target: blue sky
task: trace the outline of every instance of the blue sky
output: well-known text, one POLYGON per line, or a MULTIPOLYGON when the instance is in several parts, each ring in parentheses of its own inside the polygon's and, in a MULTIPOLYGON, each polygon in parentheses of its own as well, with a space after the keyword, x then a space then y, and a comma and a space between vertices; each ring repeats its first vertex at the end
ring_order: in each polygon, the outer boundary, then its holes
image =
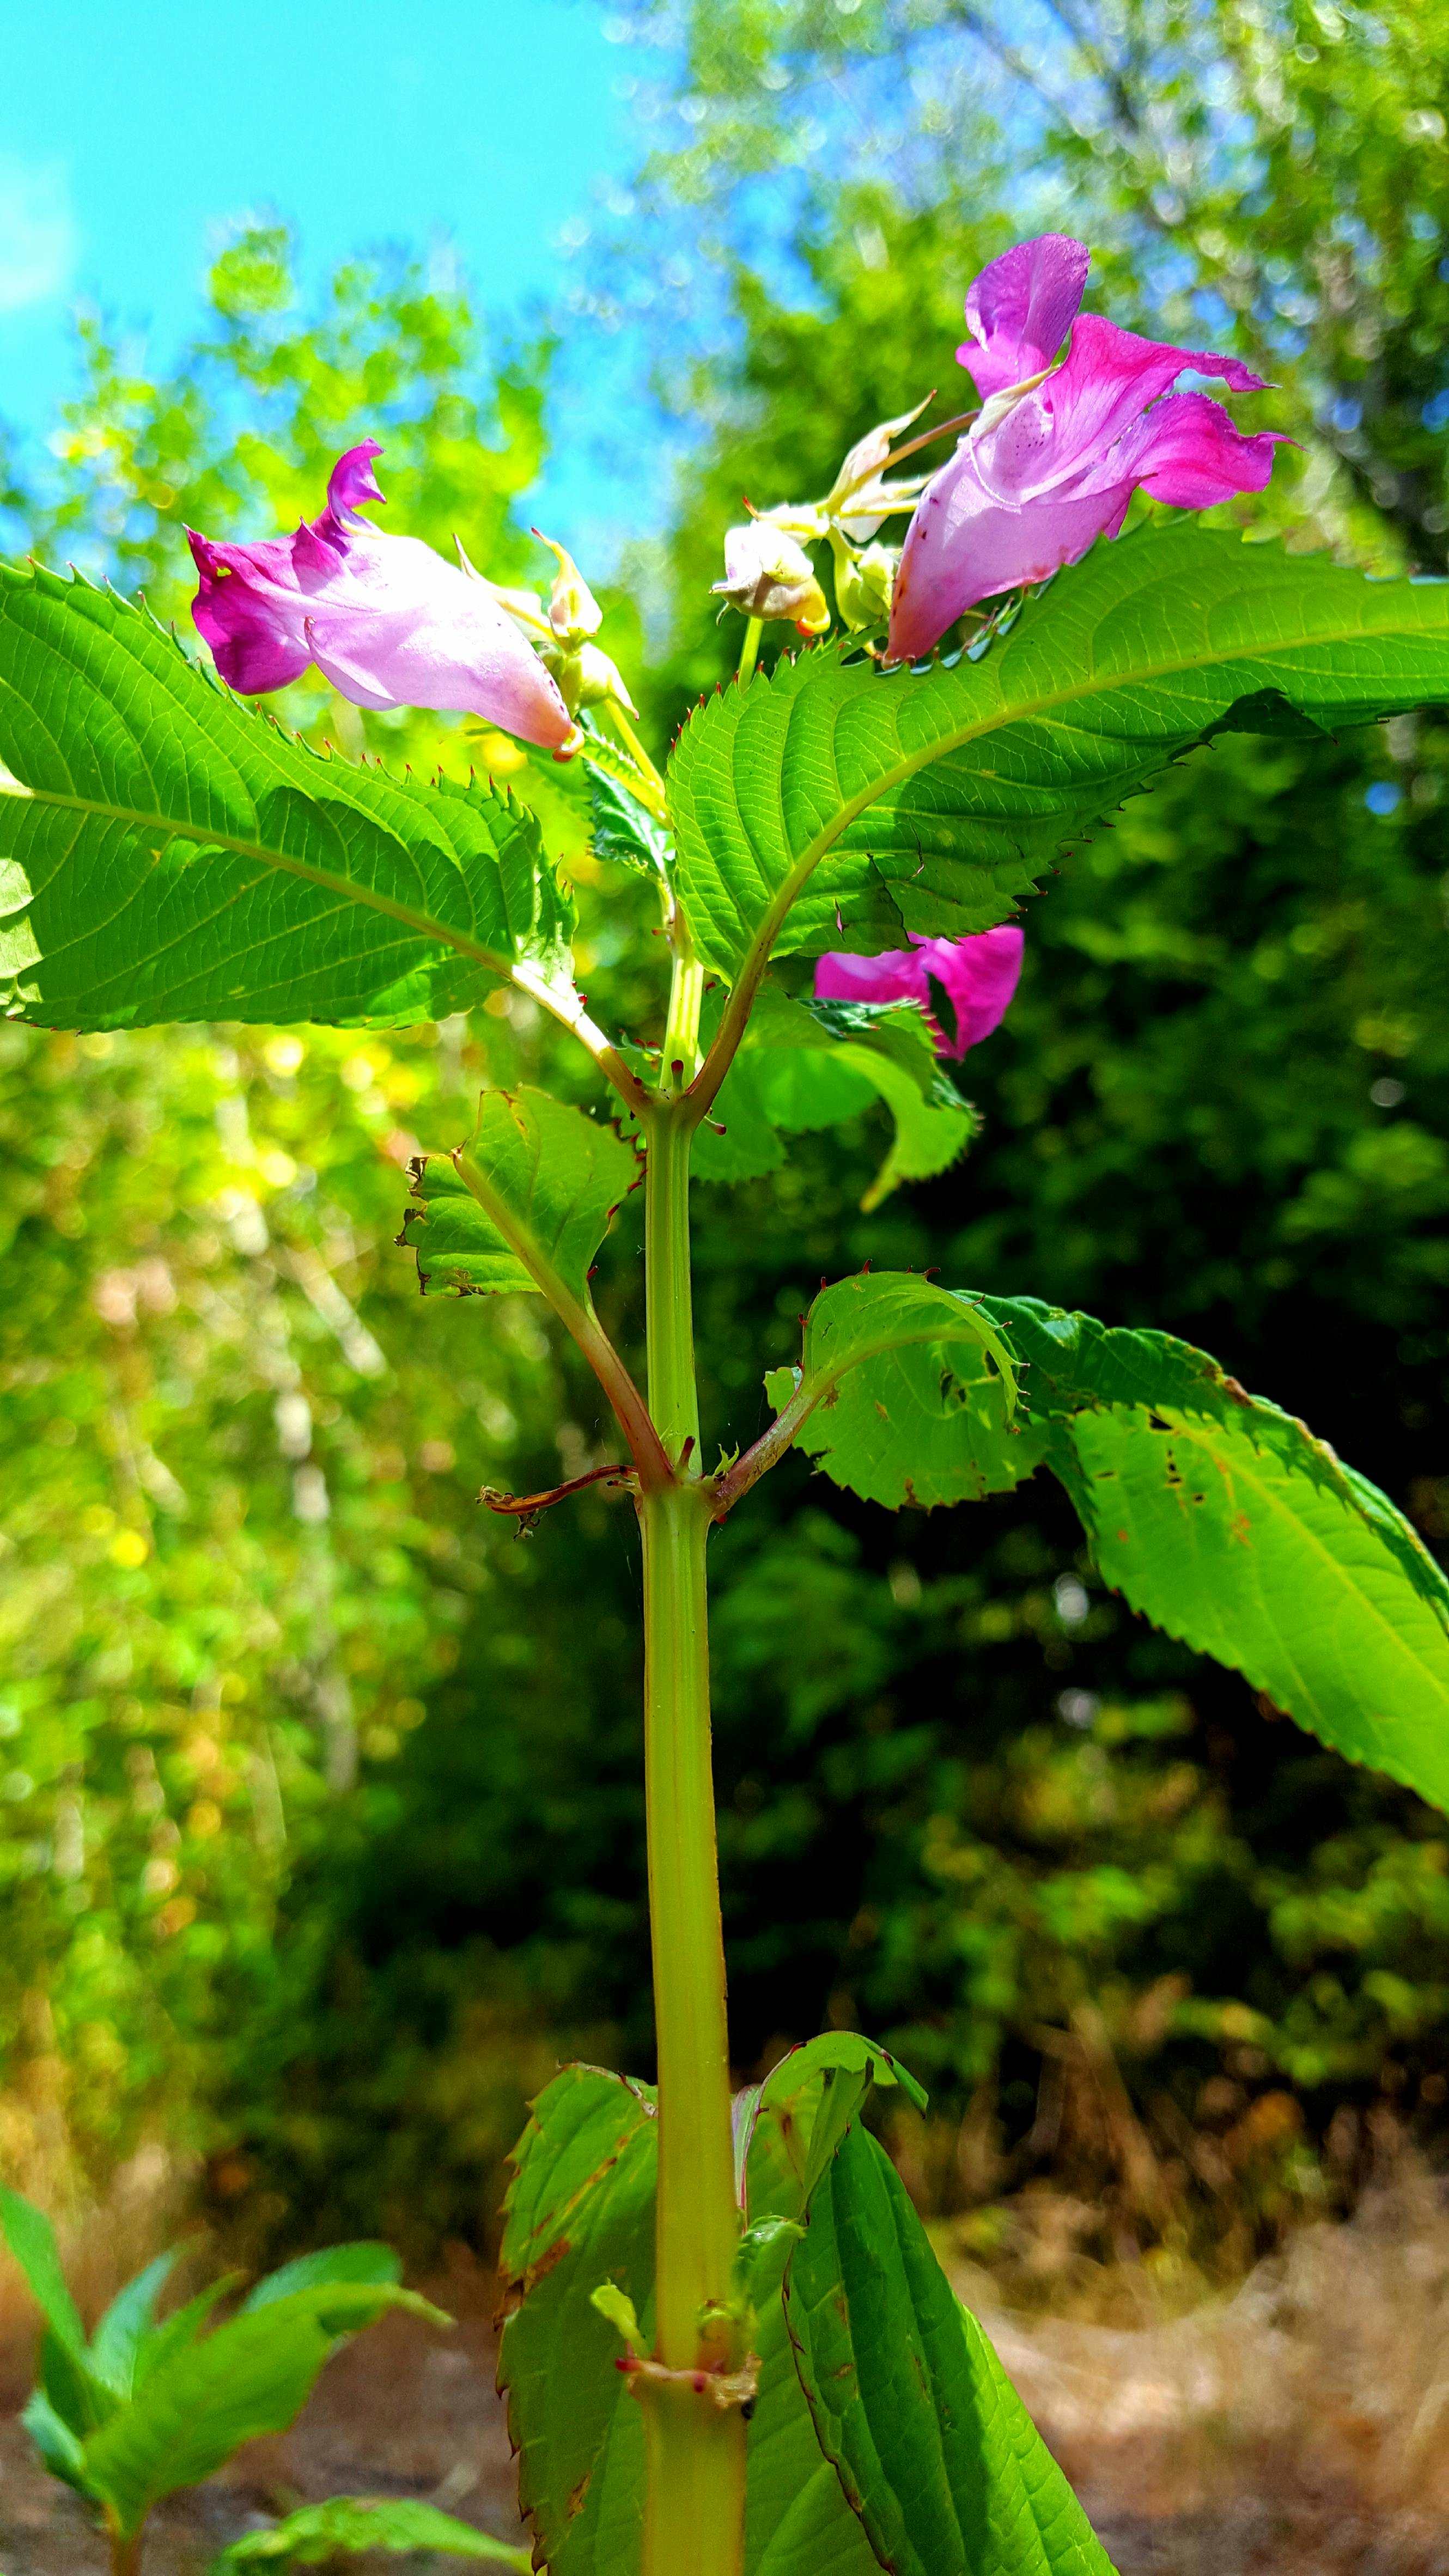
MULTIPOLYGON (((79 297, 99 305, 127 330, 146 329, 153 356, 164 365, 197 318, 199 281, 219 229, 244 212, 271 207, 297 225, 310 274, 367 245, 451 238, 485 306, 504 314, 559 291, 567 270, 560 228, 587 220, 595 184, 627 173, 639 148, 623 96, 632 57, 609 39, 599 0, 422 0, 371 10, 320 0, 49 0, 0 0, 0 418, 39 438, 75 379, 66 316, 79 297)), ((610 514, 610 496, 563 477, 575 512, 610 514)))

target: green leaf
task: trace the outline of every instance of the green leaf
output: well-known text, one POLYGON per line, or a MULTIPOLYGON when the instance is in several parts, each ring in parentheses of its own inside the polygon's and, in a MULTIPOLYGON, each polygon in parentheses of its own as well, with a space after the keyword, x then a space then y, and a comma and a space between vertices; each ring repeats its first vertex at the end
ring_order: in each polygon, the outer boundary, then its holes
POLYGON ((296 2259, 258 2281, 242 2303, 240 2314, 254 2313, 283 2299, 338 2283, 370 2285, 396 2284, 401 2276, 401 2261, 394 2249, 383 2242, 359 2241, 318 2250, 296 2259))
POLYGON ((343 2337, 374 2322, 389 2308, 399 2307, 443 2325, 450 2321, 430 2303, 389 2283, 332 2281, 292 2293, 249 2313, 240 2313, 204 2339, 174 2348, 147 2373, 132 2403, 120 2407, 84 2445, 84 2471, 89 2491, 112 2506, 123 2534, 134 2533, 160 2497, 212 2475, 245 2441, 286 2428, 307 2398, 323 2365, 343 2337))
POLYGON ((123 2399, 131 2394, 138 2354, 153 2327, 155 2301, 185 2248, 175 2247, 158 2257, 119 2292, 104 2313, 91 2340, 88 2357, 94 2374, 123 2399))
POLYGON ((83 2439, 109 2419, 118 2401, 112 2390, 92 2372, 85 2360, 78 2359, 52 2330, 47 2329, 42 2338, 40 2358, 41 2391, 56 2415, 78 2439, 83 2439))
POLYGON ((20 2418, 32 2439, 47 2471, 82 2494, 91 2493, 86 2481, 84 2449, 81 2441, 57 2412, 40 2389, 32 2393, 20 2418))
POLYGON ((12 2189, 0 2189, 0 2221, 9 2250, 19 2266, 56 2339, 79 2361, 86 2353, 86 2339, 82 2322, 64 2278, 54 2231, 49 2218, 12 2189))
POLYGON ((555 884, 534 818, 510 797, 487 788, 391 779, 381 769, 318 758, 192 663, 144 610, 81 582, 0 565, 0 758, 24 792, 0 791, 0 996, 13 1014, 49 1026, 103 1028, 210 1019, 404 1026, 466 1007, 520 967, 567 984, 572 911, 555 884))
POLYGON ((771 2213, 801 2218, 817 2177, 873 2082, 886 2090, 900 2087, 918 2110, 925 2112, 928 2097, 913 2075, 880 2044, 849 2031, 824 2033, 787 2051, 763 2081, 738 2100, 736 2108, 736 2173, 751 2223, 771 2213), (769 2176, 759 2162, 772 2131, 787 2162, 778 2174, 769 2176))
POLYGON ((867 1349, 876 1297, 919 1296, 925 1283, 883 1276, 840 1283, 817 1298, 806 1319, 805 1370, 775 1370, 764 1381, 782 1424, 804 1412, 798 1440, 836 1482, 871 1500, 932 1506, 1008 1489, 1045 1463, 1069 1489, 1103 1578, 1157 1625, 1233 1669, 1326 1742, 1449 1809, 1449 1580, 1390 1501, 1271 1401, 1250 1396, 1207 1355, 1161 1332, 1110 1327, 1030 1300, 983 1298, 967 1307, 1007 1339, 1021 1366, 1022 1401, 1015 1422, 1006 1417, 1004 1384, 967 1342, 867 1349))
POLYGON ((1245 1393, 1210 1357, 1162 1333, 1114 1328, 1029 1301, 986 1299, 986 1308, 1021 1353, 1031 1423, 1048 1429, 1047 1460, 1071 1492, 1102 1576, 1159 1627, 1243 1673, 1252 1686, 1346 1756, 1385 1772, 1441 1807, 1449 1809, 1449 1580, 1387 1497, 1276 1405, 1245 1393))
POLYGON ((587 1275, 617 1207, 642 1176, 640 1158, 610 1127, 528 1085, 513 1093, 497 1090, 482 1094, 475 1137, 451 1157, 429 1154, 412 1165, 413 1192, 421 1207, 408 1210, 401 1239, 415 1250, 422 1293, 483 1294, 538 1289, 557 1304, 560 1290, 574 1305, 593 1312, 587 1275))
MULTIPOLYGON (((875 1006, 792 1000, 767 985, 759 996, 742 1044, 715 1102, 713 1113, 724 1134, 705 1124, 696 1135, 691 1166, 697 1179, 733 1182, 757 1178, 781 1166, 785 1157, 779 1134, 830 1127, 883 1100, 891 1111, 896 1133, 891 1152, 862 1204, 871 1210, 902 1180, 927 1178, 949 1167, 964 1150, 976 1126, 976 1116, 939 1067, 926 1016, 914 1005, 875 1006)), ((719 1020, 717 1003, 703 1025, 706 1040, 719 1020)))
POLYGON ((786 2274, 785 2311, 820 2444, 835 2464, 881 2564, 902 2576, 945 2576, 948 2570, 979 2576, 1110 2576, 1110 2565, 1059 2467, 1041 2441, 980 2328, 955 2298, 905 2190, 883 2149, 856 2124, 849 2129, 811 2201, 808 2228, 786 2274))
POLYGON ((964 1153, 979 1125, 975 1110, 942 1079, 929 1098, 923 1098, 909 1075, 886 1057, 852 1049, 844 1050, 859 1066, 890 1109, 896 1126, 892 1148, 860 1204, 867 1213, 878 1207, 900 1182, 932 1178, 951 1167, 964 1153))
MULTIPOLYGON (((653 2320, 653 2218, 657 2141, 652 2095, 596 2068, 570 2067, 540 2095, 520 2148, 506 2210, 502 2263, 509 2313, 499 2362, 512 2439, 520 2454, 520 2491, 552 2576, 637 2576, 643 2517, 644 2450, 642 2412, 615 2366, 625 2299, 647 2343, 653 2320), (601 2273, 620 2295, 599 2304, 601 2273)), ((742 2239, 741 2267, 756 2307, 761 2380, 749 2437, 745 2576, 873 2576, 875 2560, 834 2472, 821 2457, 791 2354, 778 2287, 786 2254, 799 2235, 805 2175, 822 2103, 832 2083, 846 2086, 857 2108, 871 2078, 919 2090, 888 2053, 855 2034, 831 2033, 790 2054, 745 2104, 740 2126, 749 2161, 749 2237, 742 2239)))
POLYGON ((768 1399, 809 1455, 816 1456, 835 1481, 893 1509, 906 1502, 925 1507, 1009 1488, 1040 1459, 1042 1441, 1010 1424, 1007 1409, 1016 1380, 1011 1351, 995 1322, 992 1302, 942 1288, 912 1273, 860 1274, 821 1291, 807 1312, 802 1368, 773 1370, 764 1380, 768 1399))
POLYGON ((334 2554, 382 2550, 407 2553, 427 2551, 489 2561, 511 2567, 526 2576, 533 2566, 529 2552, 498 2540, 420 2500, 379 2497, 338 2497, 296 2510, 268 2529, 247 2533, 213 2560, 207 2576, 233 2576, 233 2571, 278 2565, 315 2565, 329 2562, 334 2554))
POLYGON ((170 2314, 141 2341, 134 2361, 132 2395, 138 2395, 152 2374, 168 2362, 172 2355, 193 2343, 219 2301, 236 2287, 244 2276, 238 2272, 223 2275, 170 2314))
POLYGON ((589 761, 589 795, 592 823, 592 845, 595 856, 602 861, 619 864, 660 881, 667 881, 674 859, 668 834, 631 792, 621 776, 600 768, 595 760, 595 735, 585 756, 589 761))
POLYGON ((653 2334, 653 2219, 657 2147, 653 2100, 643 2089, 597 2069, 569 2066, 541 2094, 515 2156, 516 2174, 506 2205, 501 2267, 507 2288, 498 2380, 507 2397, 510 2436, 519 2454, 519 2492, 552 2576, 636 2576, 642 2542, 644 2465, 643 2417, 616 2367, 618 2328, 593 2304, 596 2287, 607 2278, 630 2300, 647 2342, 653 2334))
POLYGON ((825 644, 706 701, 682 730, 669 769, 680 890, 700 954, 731 979, 762 953, 903 947, 908 933, 959 936, 1008 920, 1059 854, 1182 753, 1232 720, 1266 722, 1262 698, 1328 730, 1449 698, 1449 587, 1439 583, 1382 582, 1185 520, 1149 524, 1059 574, 983 657, 885 673, 866 657, 825 644))
POLYGON ((831 2463, 823 2456, 802 2390, 781 2296, 782 2275, 807 2209, 806 2175, 815 2165, 822 2105, 834 2087, 833 2111, 858 2109, 872 2074, 915 2087, 887 2053, 855 2034, 834 2032, 791 2051, 737 2111, 737 2136, 744 2161, 751 2230, 778 2226, 771 2271, 756 2281, 758 2391, 749 2433, 744 2576, 874 2576, 878 2562, 831 2463))

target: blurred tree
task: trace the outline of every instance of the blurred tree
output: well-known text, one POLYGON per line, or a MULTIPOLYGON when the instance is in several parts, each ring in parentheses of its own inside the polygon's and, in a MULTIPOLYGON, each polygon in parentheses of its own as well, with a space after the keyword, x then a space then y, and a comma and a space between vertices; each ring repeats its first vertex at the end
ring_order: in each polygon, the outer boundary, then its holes
MULTIPOLYGON (((11 1076, 17 1225, 5 1277, 16 1339, 11 1422, 48 1502, 14 1529, 16 1705, 14 2012, 21 2058, 59 2069, 96 2171, 162 2100, 183 2103, 218 2183, 257 2228, 389 2230, 416 2248, 479 2229, 522 2091, 563 2046, 649 2067, 633 1547, 627 1512, 587 1497, 522 1547, 484 1532, 464 1493, 548 1474, 556 1363, 531 1311, 404 1310, 395 1131, 450 1141, 478 1076, 569 1079, 544 1030, 484 1012, 467 1032, 335 1040, 224 1031, 71 1052, 31 1040, 11 1076), (100 1378, 57 1394, 83 1371, 153 1359, 128 1404, 192 1516, 116 1476, 90 1434, 100 1378), (297 1270, 234 1239, 254 1221, 228 1192, 257 1201, 289 1259, 311 1249, 386 1358, 359 1373, 297 1270), (106 1322, 94 1279, 138 1281, 154 1251, 177 1284, 177 1308, 106 1322), (315 1422, 315 1457, 279 1454, 281 1321, 315 1422), (359 1780, 327 1793, 327 1676, 351 1690, 359 1780), (270 1745, 289 1827, 284 1858, 261 1852, 267 1778, 251 1762, 270 1745), (286 1182, 216 1159, 242 1134, 297 1165, 286 1182), (31 1151, 85 1234, 56 1230, 26 1175, 31 1151), (326 1474, 329 1518, 296 1520, 296 1467, 326 1474), (145 1772, 138 1812, 125 1758, 150 1748, 176 1844, 145 1772), (207 1787, 189 1765, 194 1733, 219 1749, 207 1787), (102 1629, 132 1671, 95 1678, 102 1629), (107 1551, 131 1530, 152 1552, 117 1567, 107 1551)), ((1189 2210, 1227 2263, 1351 2161, 1344 2109, 1389 2101, 1438 2122, 1449 2007, 1449 1876, 1442 1819, 1274 1723, 1241 1686, 1130 1619, 1099 1589, 1051 1487, 971 1512, 878 1524, 793 1463, 719 1541, 718 1741, 733 2014, 744 2064, 838 2015, 891 2036, 933 2084, 939 2128, 903 2144, 924 2190, 986 2201, 1052 2165, 1138 2240, 1189 2210)), ((649 670, 619 609, 610 643, 664 725, 730 663, 707 589, 738 500, 824 486, 849 439, 953 371, 964 281, 1022 227, 1072 223, 1103 245, 1096 300, 1125 318, 1265 356, 1283 391, 1256 406, 1305 441, 1252 524, 1384 563, 1438 560, 1441 139, 1442 72, 1422 11, 1001 17, 941 5, 725 2, 647 22, 676 45, 627 259, 595 272, 582 301, 646 311, 661 375, 696 441, 656 563, 674 624, 649 670)), ((1225 741, 1073 860, 1028 917, 1029 967, 1010 1021, 969 1066, 986 1133, 958 1172, 861 1216, 876 1136, 813 1138, 755 1195, 702 1186, 697 1224, 710 1436, 749 1437, 817 1279, 872 1259, 1170 1324, 1300 1411, 1444 1539, 1449 1072, 1442 1012, 1444 733, 1409 724, 1324 746, 1225 741)), ((430 298, 413 272, 349 269, 320 316, 295 311, 274 236, 236 248, 205 340, 165 388, 125 390, 101 345, 38 536, 181 607, 180 518, 242 534, 314 508, 334 448, 383 422, 394 521, 515 577, 534 563, 510 515, 542 413, 531 367, 482 377, 462 299, 430 298)), ((619 975, 618 915, 638 894, 590 859, 570 778, 545 762, 520 777, 580 890, 592 1007, 637 1026, 650 1004, 619 975)), ((298 721, 416 762, 476 753, 436 719, 356 721, 301 688, 298 721)), ((593 1391, 567 1381, 566 1471, 601 1454, 593 1391)))

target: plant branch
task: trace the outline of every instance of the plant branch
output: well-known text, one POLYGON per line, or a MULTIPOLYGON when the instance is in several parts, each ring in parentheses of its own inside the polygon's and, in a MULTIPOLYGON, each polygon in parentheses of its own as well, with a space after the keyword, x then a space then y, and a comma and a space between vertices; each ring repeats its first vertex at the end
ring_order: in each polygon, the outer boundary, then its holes
POLYGON ((592 1469, 551 1489, 521 1497, 486 1486, 479 1489, 478 1502, 497 1514, 529 1519, 596 1482, 608 1480, 615 1488, 626 1487, 633 1482, 633 1471, 616 1461, 592 1469))
POLYGON ((632 1376, 589 1305, 583 1303, 553 1267, 480 1164, 462 1147, 451 1157, 460 1178, 551 1305, 591 1367, 610 1402, 631 1453, 643 1493, 672 1483, 672 1472, 647 1405, 632 1376))
POLYGON ((629 754, 640 770, 642 779, 653 792, 652 798, 647 796, 640 800, 655 804, 657 819, 664 820, 667 815, 665 781, 627 715, 614 698, 607 700, 608 712, 629 754))
POLYGON ((509 978, 516 987, 534 1000, 584 1046, 598 1068, 631 1110, 638 1113, 648 1095, 646 1090, 587 1011, 583 999, 572 987, 553 986, 539 970, 525 964, 513 967, 509 978))

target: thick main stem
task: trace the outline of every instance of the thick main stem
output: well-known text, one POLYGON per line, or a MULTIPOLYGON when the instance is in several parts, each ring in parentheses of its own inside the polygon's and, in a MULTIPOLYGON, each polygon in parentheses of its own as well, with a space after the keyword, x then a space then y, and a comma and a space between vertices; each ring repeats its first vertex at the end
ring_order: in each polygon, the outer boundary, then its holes
POLYGON ((675 1478, 639 1498, 644 1560, 646 1776, 649 1878, 659 2087, 659 2162, 656 2213, 656 2360, 670 2370, 700 2377, 640 2386, 649 2437, 644 2576, 738 2576, 742 2555, 746 2428, 738 2406, 717 2406, 709 2384, 735 2360, 724 2318, 739 2224, 733 2185, 726 1999, 711 1758, 705 1554, 713 1504, 700 1479, 690 1288, 688 1209, 689 1124, 680 1103, 658 1102, 647 1116, 646 1281, 650 1411, 675 1478))
MULTIPOLYGON (((730 2365, 728 2345, 702 2314, 728 2300, 738 2223, 733 2186, 724 1962, 717 1871, 709 1715, 705 1564, 711 1506, 696 1483, 685 1481, 642 1498, 646 1652, 645 1715, 649 1874, 659 2086, 659 2162, 656 2213, 656 2359, 673 2371, 714 2374, 730 2365)), ((650 2420, 645 2576, 737 2576, 742 2542, 746 2428, 737 2407, 722 2409, 687 2380, 640 2390, 650 2420)))

